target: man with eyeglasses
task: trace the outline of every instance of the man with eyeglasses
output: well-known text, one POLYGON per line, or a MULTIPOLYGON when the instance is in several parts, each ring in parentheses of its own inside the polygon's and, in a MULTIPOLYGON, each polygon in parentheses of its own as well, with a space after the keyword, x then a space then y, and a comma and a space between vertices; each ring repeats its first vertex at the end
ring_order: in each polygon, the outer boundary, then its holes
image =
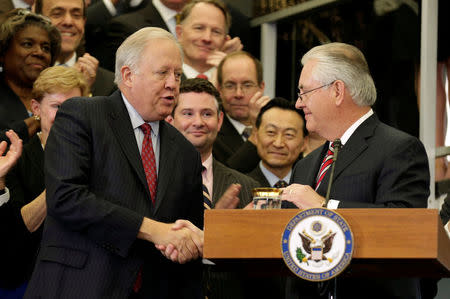
POLYGON ((217 137, 213 150, 213 154, 216 159, 232 168, 245 173, 252 171, 258 164, 260 160, 257 153, 255 140, 256 130, 251 130, 255 125, 256 118, 261 108, 270 101, 269 97, 263 95, 265 86, 263 79, 263 72, 261 63, 249 53, 244 51, 239 51, 227 55, 220 63, 217 70, 217 84, 221 95, 223 108, 225 114, 222 127, 217 137))
MULTIPOLYGON (((363 54, 354 46, 341 43, 331 43, 315 47, 305 54, 302 59, 303 68, 298 87, 300 91, 295 107, 304 111, 308 131, 316 133, 328 140, 323 147, 317 149, 295 165, 291 180, 292 184, 285 189, 282 196, 284 207, 304 209, 324 206, 330 208, 426 208, 429 194, 429 172, 427 156, 423 144, 416 138, 380 122, 371 107, 376 99, 376 89, 363 54), (332 163, 336 163, 333 182, 328 203, 325 199, 332 163), (339 139, 342 145, 336 162, 329 161, 335 149, 330 145, 339 139)), ((337 278, 337 297, 342 298, 356 297, 373 298, 420 298, 420 288, 418 279, 370 279, 370 283, 363 279, 337 278)), ((288 289, 291 294, 305 294, 306 287, 295 280, 289 280, 288 289)), ((317 287, 312 286, 308 291, 317 291, 317 287)))

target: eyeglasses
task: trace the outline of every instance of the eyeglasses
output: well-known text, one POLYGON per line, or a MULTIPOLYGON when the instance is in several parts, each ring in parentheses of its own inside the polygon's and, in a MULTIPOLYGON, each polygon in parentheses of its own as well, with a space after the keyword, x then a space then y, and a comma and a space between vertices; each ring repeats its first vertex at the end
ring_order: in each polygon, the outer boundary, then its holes
POLYGON ((325 87, 326 87, 333 84, 336 81, 333 81, 329 83, 307 91, 305 91, 302 93, 298 92, 297 95, 301 102, 302 101, 305 100, 301 97, 304 96, 306 94, 322 88, 325 87))
POLYGON ((257 84, 253 82, 245 82, 241 84, 237 84, 232 82, 227 82, 222 86, 225 91, 229 93, 238 91, 237 90, 238 86, 240 86, 240 88, 243 94, 247 94, 253 91, 253 89, 257 87, 257 84))

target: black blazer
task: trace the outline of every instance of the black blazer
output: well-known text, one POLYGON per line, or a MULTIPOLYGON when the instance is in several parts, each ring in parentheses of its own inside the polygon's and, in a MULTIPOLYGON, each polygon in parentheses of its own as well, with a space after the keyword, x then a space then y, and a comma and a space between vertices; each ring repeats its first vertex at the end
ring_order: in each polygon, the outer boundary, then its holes
MULTIPOLYGON (((427 156, 423 144, 416 138, 382 123, 373 115, 360 125, 340 151, 336 165, 333 184, 329 198, 341 201, 338 208, 426 208, 429 189, 430 177, 427 156)), ((298 183, 313 186, 322 161, 328 147, 328 142, 325 145, 317 149, 296 164, 291 180, 292 183, 298 183)), ((321 195, 325 196, 328 183, 328 172, 317 191, 321 195)))
POLYGON ((96 74, 96 79, 91 89, 91 92, 93 96, 108 96, 112 94, 117 88, 117 87, 114 82, 114 73, 105 69, 101 67, 98 67, 96 74))
POLYGON ((22 154, 15 167, 10 171, 6 177, 6 184, 10 193, 10 200, 4 205, 0 207, 0 235, 4 245, 0 247, 0 287, 12 289, 16 288, 25 282, 29 280, 33 269, 42 233, 42 224, 39 229, 32 233, 29 232, 24 223, 20 212, 21 208, 32 201, 45 190, 44 173, 44 154, 40 140, 36 134, 24 147, 22 154))
POLYGON ((4 77, 2 73, 0 73, 0 130, 2 130, 2 141, 8 139, 4 135, 4 130, 13 129, 24 142, 27 142, 29 139, 28 128, 23 120, 29 117, 28 111, 20 99, 11 89, 6 83, 4 77))
POLYGON ((447 196, 442 206, 440 213, 440 215, 444 225, 450 220, 450 200, 447 196))
POLYGON ((101 56, 100 65, 114 72, 115 62, 115 54, 117 49, 128 36, 145 27, 159 27, 168 31, 168 27, 157 10, 153 5, 151 1, 149 1, 148 5, 142 9, 113 18, 107 26, 106 39, 106 45, 101 46, 104 50, 101 56))
POLYGON ((203 228, 203 208, 200 155, 192 145, 174 128, 164 121, 160 121, 160 157, 156 201, 152 204, 138 147, 128 113, 119 90, 108 97, 80 98, 69 99, 59 109, 47 143, 45 152, 46 162, 45 169, 48 213, 42 239, 41 248, 25 298, 129 298, 139 269, 143 269, 142 295, 154 298, 201 298, 201 269, 199 260, 182 265, 168 261, 151 243, 136 239, 144 216, 163 222, 171 223, 178 219, 186 219, 203 228))
POLYGON ((253 169, 248 175, 257 181, 261 184, 261 187, 272 187, 265 176, 262 172, 260 167, 259 165, 253 169))

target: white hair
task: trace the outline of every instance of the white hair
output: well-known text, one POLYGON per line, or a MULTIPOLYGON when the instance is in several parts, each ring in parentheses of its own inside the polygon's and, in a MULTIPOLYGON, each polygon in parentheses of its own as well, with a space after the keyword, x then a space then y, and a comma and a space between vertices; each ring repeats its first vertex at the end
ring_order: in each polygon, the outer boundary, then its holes
POLYGON ((118 85, 122 82, 121 70, 123 66, 127 66, 134 72, 139 72, 139 65, 143 50, 144 50, 149 42, 156 39, 166 39, 174 42, 178 46, 182 59, 183 57, 183 52, 181 46, 173 35, 165 30, 157 27, 145 27, 130 35, 119 47, 116 52, 115 73, 115 78, 114 82, 118 85))
POLYGON ((345 86, 349 91, 354 103, 359 106, 371 106, 375 103, 377 94, 374 82, 369 71, 368 65, 362 52, 354 46, 342 43, 330 43, 314 47, 303 56, 301 62, 303 66, 309 61, 313 59, 316 63, 312 71, 312 77, 323 84, 327 84, 336 80, 340 80, 344 82, 345 86))

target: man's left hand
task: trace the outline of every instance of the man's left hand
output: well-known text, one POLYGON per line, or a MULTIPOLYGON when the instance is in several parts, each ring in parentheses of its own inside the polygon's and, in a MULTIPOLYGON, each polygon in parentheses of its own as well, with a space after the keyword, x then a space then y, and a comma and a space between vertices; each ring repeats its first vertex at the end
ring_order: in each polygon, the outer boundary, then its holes
POLYGON ((78 70, 84 75, 87 82, 90 87, 95 83, 97 71, 99 63, 99 61, 94 57, 87 53, 85 53, 82 57, 78 58, 77 62, 75 63, 74 67, 78 70))
POLYGON ((282 193, 281 199, 291 202, 296 205, 300 209, 306 209, 311 208, 322 207, 325 200, 324 197, 320 196, 311 186, 307 185, 296 184, 292 184, 285 188, 282 193))

